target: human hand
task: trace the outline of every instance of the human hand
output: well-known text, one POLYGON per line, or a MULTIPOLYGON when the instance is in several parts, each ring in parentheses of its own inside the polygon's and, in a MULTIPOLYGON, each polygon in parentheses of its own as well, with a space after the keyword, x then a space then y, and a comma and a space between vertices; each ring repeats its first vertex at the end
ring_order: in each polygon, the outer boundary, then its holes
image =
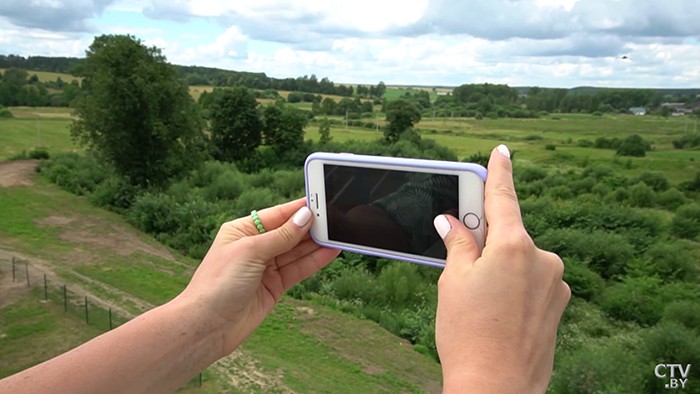
POLYGON ((447 263, 438 283, 438 304, 436 322, 436 344, 442 365, 445 392, 514 393, 545 393, 551 376, 558 324, 571 295, 569 287, 562 279, 564 265, 557 255, 541 250, 536 247, 524 228, 512 177, 512 166, 507 148, 503 145, 492 152, 485 192, 485 214, 490 227, 481 258, 473 236, 460 221, 448 215, 440 215, 435 220, 435 227, 445 242, 448 252, 447 263))
POLYGON ((311 211, 305 206, 305 198, 259 211, 258 216, 267 232, 260 234, 251 216, 240 218, 222 225, 210 249, 186 289, 177 299, 209 312, 205 314, 221 326, 224 333, 224 347, 222 357, 229 354, 259 326, 266 316, 271 311, 285 291, 325 266, 339 254, 339 250, 320 247, 311 238, 309 232, 313 219, 311 211))

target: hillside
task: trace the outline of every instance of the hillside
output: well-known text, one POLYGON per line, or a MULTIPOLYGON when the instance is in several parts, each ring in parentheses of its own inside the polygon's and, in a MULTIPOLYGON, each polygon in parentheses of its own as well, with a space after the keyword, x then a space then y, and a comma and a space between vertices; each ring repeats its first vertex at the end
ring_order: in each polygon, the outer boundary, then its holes
MULTIPOLYGON (((94 303, 128 318, 167 301, 183 289, 198 262, 163 246, 131 226, 121 216, 92 206, 87 200, 64 191, 32 172, 34 162, 19 161, 0 163, 3 178, 0 190, 0 346, 0 378, 50 358, 99 334, 101 330, 92 325, 86 326, 79 315, 64 314, 62 307, 53 302, 43 303, 43 288, 30 293, 23 285, 12 282, 9 262, 12 257, 28 262, 28 272, 44 272, 53 286, 63 283, 76 292, 85 294, 94 303)), ((259 329, 236 353, 212 366, 205 372, 202 389, 191 383, 186 390, 194 392, 218 392, 343 393, 417 392, 440 393, 441 376, 438 364, 430 358, 414 351, 408 342, 392 335, 373 322, 357 319, 320 305, 285 298, 259 329)))

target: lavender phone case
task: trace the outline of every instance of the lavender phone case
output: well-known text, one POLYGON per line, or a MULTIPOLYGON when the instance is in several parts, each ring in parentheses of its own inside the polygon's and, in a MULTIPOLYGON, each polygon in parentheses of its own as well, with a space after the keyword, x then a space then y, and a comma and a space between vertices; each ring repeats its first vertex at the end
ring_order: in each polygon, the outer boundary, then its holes
MULTIPOLYGON (((430 160, 400 158, 377 156, 357 155, 350 153, 335 153, 317 152, 308 156, 305 162, 304 170, 305 174, 305 183, 307 199, 307 206, 311 207, 310 197, 309 196, 308 167, 309 163, 314 160, 328 160, 357 163, 385 164, 412 167, 442 169, 475 172, 485 183, 487 176, 487 171, 483 166, 472 163, 454 162, 430 160)), ((370 251, 349 247, 339 246, 318 241, 311 230, 310 232, 312 239, 318 244, 322 246, 363 254, 404 261, 431 266, 441 267, 445 265, 429 261, 390 254, 370 251)))

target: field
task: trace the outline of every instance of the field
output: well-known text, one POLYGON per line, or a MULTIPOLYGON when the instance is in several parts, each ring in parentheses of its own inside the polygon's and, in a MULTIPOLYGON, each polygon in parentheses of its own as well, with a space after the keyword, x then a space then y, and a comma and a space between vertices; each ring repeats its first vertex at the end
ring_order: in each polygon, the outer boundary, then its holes
POLYGON ((431 90, 433 89, 423 88, 401 87, 387 87, 384 97, 390 100, 399 98, 407 93, 407 92, 414 93, 420 90, 425 90, 429 92, 431 101, 437 100, 438 95, 431 90))
MULTIPOLYGON (((74 77, 70 74, 50 72, 38 71, 27 70, 29 76, 36 74, 40 82, 47 82, 56 81, 59 76, 64 82, 69 83, 74 80, 82 81, 82 78, 74 77)), ((0 68, 0 72, 4 73, 6 69, 0 68)))
MULTIPOLYGON (((618 163, 620 171, 626 175, 633 175, 643 171, 663 171, 672 183, 676 184, 691 177, 700 170, 700 150, 674 150, 671 142, 687 132, 693 132, 698 126, 694 119, 681 117, 663 118, 650 116, 640 117, 619 115, 598 117, 590 115, 557 114, 539 119, 432 119, 424 119, 416 127, 425 138, 433 139, 452 148, 460 159, 478 152, 486 153, 500 143, 507 143, 520 160, 543 165, 565 168, 578 167, 583 163, 618 163), (635 133, 641 135, 653 145, 654 150, 647 153, 647 157, 615 159, 615 152, 611 150, 578 147, 578 140, 592 141, 601 136, 622 138, 635 133), (555 151, 544 149, 549 143, 557 146, 555 151)), ((41 134, 41 145, 53 152, 71 151, 77 149, 72 143, 69 134, 70 110, 61 108, 37 108, 17 107, 11 109, 16 118, 0 121, 0 134, 7 143, 0 145, 0 161, 26 150, 34 149, 37 143, 36 114, 40 115, 39 126, 41 134)), ((330 132, 336 141, 354 140, 370 140, 378 138, 382 135, 371 129, 335 127, 330 132)), ((306 138, 319 140, 318 127, 312 123, 307 129, 306 138)), ((299 103, 294 106, 309 109, 310 103, 299 103)))

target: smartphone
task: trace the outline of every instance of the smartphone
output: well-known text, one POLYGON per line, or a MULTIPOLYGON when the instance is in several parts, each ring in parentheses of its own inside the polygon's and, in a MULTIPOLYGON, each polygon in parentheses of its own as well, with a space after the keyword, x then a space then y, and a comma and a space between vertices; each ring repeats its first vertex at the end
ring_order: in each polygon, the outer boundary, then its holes
POLYGON ((311 230, 311 237, 320 245, 359 253, 435 266, 444 267, 447 253, 445 246, 434 227, 433 220, 438 214, 449 214, 459 219, 471 231, 481 251, 485 241, 484 188, 487 172, 483 166, 471 163, 426 160, 334 153, 317 152, 310 155, 305 162, 305 174, 307 203, 315 218, 311 230))

